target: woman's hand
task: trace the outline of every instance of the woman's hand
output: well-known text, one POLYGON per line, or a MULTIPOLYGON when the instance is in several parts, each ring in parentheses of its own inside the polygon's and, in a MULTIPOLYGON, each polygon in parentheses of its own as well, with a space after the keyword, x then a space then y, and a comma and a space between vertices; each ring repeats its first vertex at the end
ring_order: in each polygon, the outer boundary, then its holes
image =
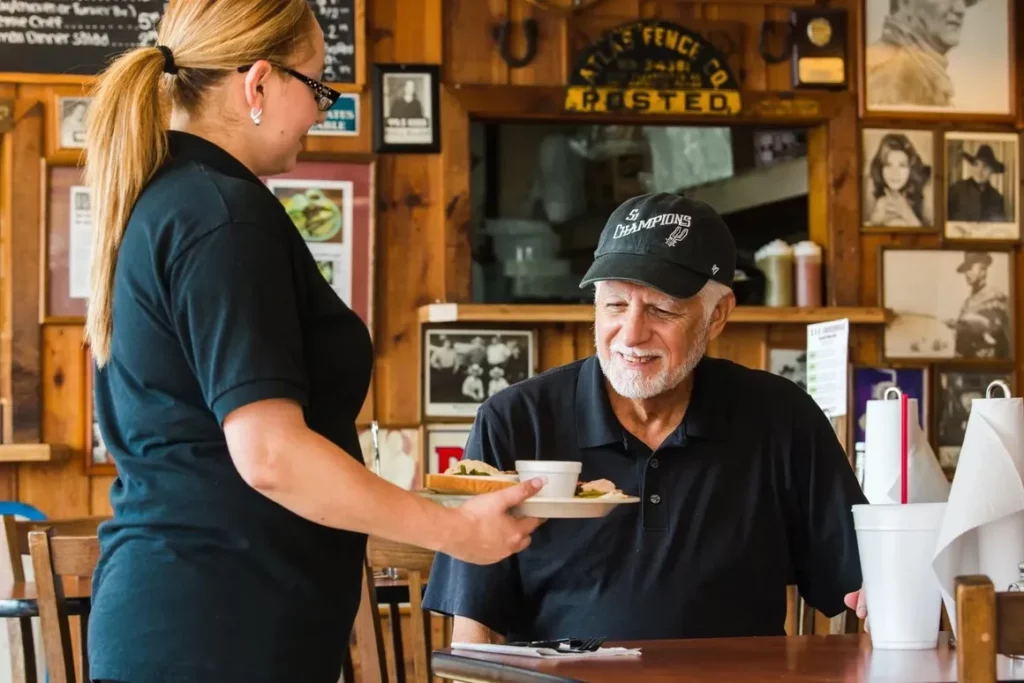
POLYGON ((544 484, 541 479, 532 479, 493 493, 478 495, 453 510, 456 514, 452 522, 451 534, 441 551, 459 560, 480 565, 494 564, 528 547, 531 539, 530 535, 544 520, 532 518, 520 518, 510 515, 509 509, 521 503, 538 492, 544 484))

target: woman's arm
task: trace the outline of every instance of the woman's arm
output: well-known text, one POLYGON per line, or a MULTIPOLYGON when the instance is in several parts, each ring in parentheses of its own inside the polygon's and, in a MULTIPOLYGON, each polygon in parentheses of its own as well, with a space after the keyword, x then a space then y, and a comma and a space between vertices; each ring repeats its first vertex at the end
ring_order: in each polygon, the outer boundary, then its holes
POLYGON ((480 496, 458 508, 447 508, 386 482, 328 440, 308 428, 299 404, 285 399, 269 399, 248 404, 229 413, 224 421, 224 430, 231 457, 242 478, 256 491, 300 516, 326 526, 370 534, 448 554, 476 564, 491 564, 527 547, 539 520, 514 518, 506 511, 540 490, 539 482, 531 481, 485 496, 480 496))

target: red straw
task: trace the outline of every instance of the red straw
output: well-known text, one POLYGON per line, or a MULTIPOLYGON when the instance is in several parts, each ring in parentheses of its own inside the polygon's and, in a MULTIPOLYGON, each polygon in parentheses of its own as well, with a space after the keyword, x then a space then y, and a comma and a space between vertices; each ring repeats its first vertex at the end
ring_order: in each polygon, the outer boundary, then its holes
POLYGON ((901 397, 901 504, 907 504, 908 500, 908 399, 906 394, 902 392, 901 397))

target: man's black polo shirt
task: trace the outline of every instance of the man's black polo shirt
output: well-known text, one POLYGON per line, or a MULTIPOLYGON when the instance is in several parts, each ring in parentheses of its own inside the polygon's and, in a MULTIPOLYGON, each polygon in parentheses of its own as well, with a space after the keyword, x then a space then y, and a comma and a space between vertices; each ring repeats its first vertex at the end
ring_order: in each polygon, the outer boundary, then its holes
POLYGON ((542 374, 497 393, 480 409, 464 454, 509 471, 517 459, 581 460, 581 480, 612 479, 626 494, 640 496, 641 503, 621 506, 606 517, 592 520, 548 520, 535 533, 530 547, 511 559, 482 568, 437 555, 423 605, 434 611, 468 617, 512 639, 602 636, 612 639, 635 639, 783 635, 786 612, 785 585, 796 582, 803 597, 829 616, 842 611, 844 594, 859 589, 862 580, 850 506, 866 501, 828 420, 810 397, 789 380, 706 356, 696 368, 694 392, 682 423, 654 453, 621 426, 611 409, 598 359, 592 357, 542 374))
POLYGON ((198 137, 172 132, 169 159, 137 201, 119 250, 113 301, 112 358, 94 380, 99 426, 120 474, 110 490, 115 519, 101 527, 102 554, 95 574, 89 644, 93 679, 156 683, 336 683, 358 602, 366 537, 308 522, 249 487, 235 470, 222 429, 224 417, 236 408, 262 399, 287 398, 302 404, 308 426, 358 459, 362 459, 355 422, 369 386, 372 351, 367 327, 334 293, 278 199, 248 169, 224 150, 198 137))

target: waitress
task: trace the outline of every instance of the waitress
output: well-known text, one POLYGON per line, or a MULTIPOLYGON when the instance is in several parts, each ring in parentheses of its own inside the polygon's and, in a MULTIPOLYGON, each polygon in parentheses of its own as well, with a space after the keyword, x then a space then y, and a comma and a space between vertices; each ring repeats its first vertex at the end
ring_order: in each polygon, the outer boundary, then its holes
POLYGON ((373 358, 368 329, 331 289, 281 204, 259 179, 293 169, 308 129, 323 118, 339 95, 319 81, 325 53, 323 36, 306 0, 180 0, 170 3, 159 29, 159 46, 134 49, 111 64, 98 82, 90 112, 86 174, 96 207, 92 283, 85 334, 96 362, 95 396, 99 426, 120 473, 110 490, 114 519, 100 527, 102 553, 95 573, 89 643, 92 680, 131 683, 337 683, 359 599, 366 534, 418 545, 480 564, 494 563, 526 547, 537 520, 515 519, 507 510, 537 491, 537 482, 527 482, 456 509, 443 508, 376 477, 364 466, 354 422, 367 394, 373 358))

